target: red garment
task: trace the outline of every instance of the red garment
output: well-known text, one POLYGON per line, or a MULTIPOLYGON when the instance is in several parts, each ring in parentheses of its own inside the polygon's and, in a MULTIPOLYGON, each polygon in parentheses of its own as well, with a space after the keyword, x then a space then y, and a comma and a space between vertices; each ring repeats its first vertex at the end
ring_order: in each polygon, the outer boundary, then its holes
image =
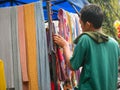
MULTIPOLYGON (((55 90, 54 82, 52 80, 51 83, 51 90, 55 90)), ((60 84, 58 84, 58 90, 62 90, 60 88, 60 84)))
POLYGON ((60 63, 63 59, 64 60, 63 56, 60 50, 60 48, 57 48, 57 52, 58 58, 60 61, 60 63))
POLYGON ((55 82, 51 81, 51 90, 55 90, 54 83, 55 82))

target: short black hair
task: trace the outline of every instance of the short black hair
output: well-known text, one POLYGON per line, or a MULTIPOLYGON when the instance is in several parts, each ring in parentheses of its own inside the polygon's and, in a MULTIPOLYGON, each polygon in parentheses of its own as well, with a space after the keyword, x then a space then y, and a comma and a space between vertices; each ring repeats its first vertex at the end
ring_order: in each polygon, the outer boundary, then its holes
POLYGON ((83 22, 84 23, 88 22, 87 21, 93 24, 94 28, 97 29, 101 27, 103 22, 104 16, 104 15, 101 9, 98 5, 92 4, 88 5, 87 5, 82 8, 80 12, 81 16, 80 17, 83 22))

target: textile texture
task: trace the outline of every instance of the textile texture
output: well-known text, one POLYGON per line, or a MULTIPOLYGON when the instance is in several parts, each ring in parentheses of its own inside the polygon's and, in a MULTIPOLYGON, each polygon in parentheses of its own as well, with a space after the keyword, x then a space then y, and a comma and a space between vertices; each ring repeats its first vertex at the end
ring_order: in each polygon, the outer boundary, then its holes
POLYGON ((0 44, 1 42, 0 49, 0 57, 3 61, 5 66, 5 75, 7 83, 7 88, 14 88, 14 81, 13 66, 13 59, 12 55, 13 57, 12 50, 12 46, 11 31, 11 17, 10 8, 1 8, 0 11, 0 44))
POLYGON ((27 58, 28 70, 29 84, 29 90, 38 90, 38 80, 37 65, 37 55, 36 51, 37 53, 36 46, 36 30, 35 23, 36 25, 35 21, 35 17, 34 12, 35 12, 34 9, 34 5, 33 3, 31 4, 24 5, 24 10, 25 24, 25 30, 26 42, 27 58))
POLYGON ((36 28, 37 26, 36 30, 37 36, 36 34, 37 42, 37 58, 38 62, 37 60, 38 64, 37 64, 38 66, 38 72, 39 88, 41 90, 50 90, 51 86, 50 88, 50 78, 49 65, 48 56, 47 45, 46 34, 44 20, 43 16, 42 1, 41 1, 37 3, 35 3, 35 8, 36 24, 36 28))
POLYGON ((15 84, 14 82, 15 86, 15 88, 14 86, 15 90, 22 90, 22 80, 21 76, 22 78, 21 73, 21 68, 20 61, 19 50, 18 35, 18 28, 17 13, 17 8, 15 7, 11 7, 10 10, 11 15, 10 13, 11 17, 11 32, 12 44, 12 48, 13 62, 14 74, 13 72, 14 76, 14 80, 15 84))
POLYGON ((4 64, 2 60, 0 60, 0 90, 6 90, 6 82, 4 69, 4 64))

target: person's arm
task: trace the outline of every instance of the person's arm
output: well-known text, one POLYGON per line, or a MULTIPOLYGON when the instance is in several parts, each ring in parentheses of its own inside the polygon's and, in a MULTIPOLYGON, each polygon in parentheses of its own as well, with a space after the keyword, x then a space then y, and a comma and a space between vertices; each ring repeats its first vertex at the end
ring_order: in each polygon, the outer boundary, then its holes
POLYGON ((68 44, 64 46, 63 49, 63 53, 67 64, 70 69, 73 70, 70 63, 71 52, 69 46, 69 44, 68 44))
POLYGON ((70 50, 68 42, 62 37, 59 35, 54 35, 53 38, 54 42, 62 48, 63 48, 63 53, 67 64, 70 69, 73 70, 70 64, 71 51, 70 50))

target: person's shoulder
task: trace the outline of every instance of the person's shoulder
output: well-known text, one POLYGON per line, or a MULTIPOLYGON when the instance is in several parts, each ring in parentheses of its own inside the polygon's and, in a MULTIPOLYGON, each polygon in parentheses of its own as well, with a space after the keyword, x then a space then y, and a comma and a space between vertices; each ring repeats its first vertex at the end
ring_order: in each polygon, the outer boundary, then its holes
POLYGON ((110 42, 118 44, 118 43, 114 38, 109 36, 109 40, 110 42))
POLYGON ((119 48, 119 44, 113 37, 109 37, 109 41, 108 42, 112 44, 117 45, 119 48))
POLYGON ((76 44, 81 41, 86 41, 89 37, 89 36, 85 34, 83 34, 79 35, 74 41, 73 40, 74 44, 76 44))
POLYGON ((78 45, 80 43, 87 44, 89 44, 87 43, 91 41, 91 39, 87 34, 83 34, 83 36, 82 34, 78 41, 78 45))
POLYGON ((78 39, 81 40, 86 41, 90 41, 91 39, 89 35, 85 34, 81 35, 82 36, 78 39))
POLYGON ((86 39, 90 38, 89 35, 85 34, 82 34, 80 38, 81 39, 86 39))

